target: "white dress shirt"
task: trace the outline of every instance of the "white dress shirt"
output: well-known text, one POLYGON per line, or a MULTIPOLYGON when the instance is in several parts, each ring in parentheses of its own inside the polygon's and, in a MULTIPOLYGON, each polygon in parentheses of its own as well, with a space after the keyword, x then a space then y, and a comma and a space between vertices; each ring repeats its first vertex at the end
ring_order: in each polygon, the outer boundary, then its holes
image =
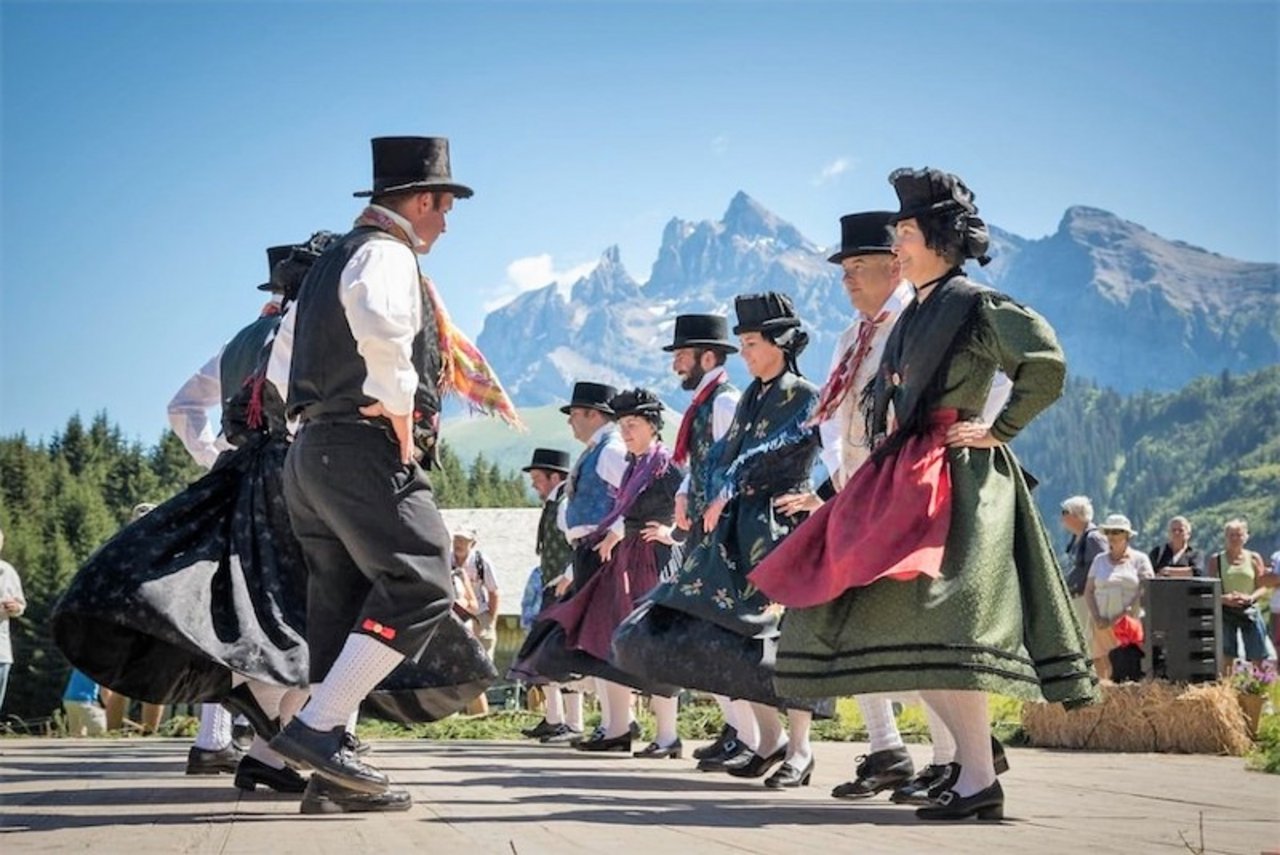
MULTIPOLYGON (((892 292, 881 309, 888 316, 875 330, 872 336, 870 349, 850 383, 843 400, 832 417, 820 423, 819 429, 822 442, 821 457, 835 487, 840 489, 851 475, 870 455, 865 436, 865 422, 860 409, 861 391, 874 377, 882 358, 887 340, 902 312, 914 298, 914 290, 910 283, 904 280, 892 292)), ((858 319, 844 331, 836 346, 828 376, 835 372, 848 350, 856 341, 863 324, 871 321, 860 314, 858 319)))
POLYGON ((170 426, 194 460, 205 469, 211 468, 220 454, 232 447, 212 425, 209 416, 210 411, 221 406, 220 360, 222 355, 220 351, 183 384, 168 404, 167 410, 170 426))
MULTIPOLYGON (((732 423, 741 394, 737 389, 730 389, 718 394, 713 401, 712 420, 712 441, 718 441, 724 437, 732 423)), ((692 394, 695 398, 709 385, 726 374, 726 367, 719 366, 705 374, 692 394)), ((686 472, 676 495, 687 495, 690 488, 690 472, 686 472)))
MULTIPOLYGON (((362 244, 347 262, 340 276, 339 297, 359 353, 365 362, 366 376, 361 388, 365 394, 381 403, 393 415, 412 414, 419 377, 412 361, 413 339, 422 328, 423 296, 416 253, 399 240, 374 238, 362 244)), ((267 377, 275 385, 283 400, 287 401, 296 317, 291 311, 280 325, 271 354, 267 377)), ((401 226, 416 244, 421 244, 408 221, 395 212, 380 206, 372 206, 401 226)))

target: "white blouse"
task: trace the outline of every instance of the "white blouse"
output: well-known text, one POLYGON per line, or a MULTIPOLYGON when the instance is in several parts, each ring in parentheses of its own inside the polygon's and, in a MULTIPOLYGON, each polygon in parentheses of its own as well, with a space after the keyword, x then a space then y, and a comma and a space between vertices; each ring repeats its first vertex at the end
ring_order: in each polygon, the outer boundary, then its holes
POLYGON ((1100 617, 1106 620, 1113 620, 1124 614, 1126 605, 1133 600, 1143 579, 1154 578, 1154 573, 1149 558, 1138 550, 1129 548, 1123 561, 1114 564, 1108 552, 1103 552, 1096 556, 1089 570, 1089 577, 1093 579, 1095 604, 1100 617))

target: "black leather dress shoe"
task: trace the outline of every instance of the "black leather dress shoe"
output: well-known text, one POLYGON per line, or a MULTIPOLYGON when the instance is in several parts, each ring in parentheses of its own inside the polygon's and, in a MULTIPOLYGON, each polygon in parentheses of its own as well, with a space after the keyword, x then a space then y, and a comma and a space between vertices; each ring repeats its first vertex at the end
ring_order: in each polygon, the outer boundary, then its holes
POLYGON ((630 753, 632 746, 632 734, 628 732, 618 737, 586 740, 580 742, 575 745, 577 750, 587 752, 607 752, 630 753))
POLYGON ((806 766, 798 769, 789 762, 785 762, 763 783, 766 787, 775 789, 784 788, 794 788, 809 785, 816 762, 811 758, 806 766))
POLYGON ((389 785, 388 777, 377 769, 362 762, 356 753, 348 748, 345 740, 346 728, 340 725, 328 731, 320 731, 309 727, 299 718, 294 718, 270 743, 270 747, 296 768, 312 768, 318 774, 349 789, 375 795, 385 792, 389 785))
POLYGON ((894 803, 922 805, 931 804, 930 792, 946 780, 949 767, 945 765, 940 765, 929 764, 908 781, 897 788, 890 798, 894 803))
POLYGON ((1004 745, 992 734, 991 741, 994 769, 997 775, 1003 774, 1009 770, 1009 764, 1005 752, 1004 745))
POLYGON ((662 759, 666 758, 681 759, 683 755, 682 741, 678 739, 664 747, 655 741, 639 751, 633 752, 633 757, 644 759, 662 759))
POLYGON ((553 732, 543 737, 539 740, 542 744, 575 744, 582 741, 584 737, 582 731, 574 729, 566 725, 562 724, 557 726, 553 732))
POLYGON ((539 739, 550 734, 555 731, 556 726, 549 723, 547 719, 543 718, 538 724, 530 728, 525 728, 521 730, 522 735, 528 738, 535 739, 539 739))
POLYGON ((773 767, 784 760, 786 753, 786 745, 783 745, 770 755, 766 757, 755 752, 751 752, 751 756, 745 763, 725 768, 729 775, 741 778, 759 778, 767 774, 773 767))
POLYGON ((224 773, 235 773, 244 753, 237 748, 234 743, 229 743, 227 747, 219 750, 211 750, 201 749, 194 746, 189 749, 185 775, 214 775, 224 773))
POLYGON ((234 713, 245 716, 255 732, 265 740, 271 740, 280 730, 279 719, 271 716, 260 706, 247 683, 242 683, 231 690, 222 700, 222 704, 234 713))
POLYGON ((725 741, 719 753, 704 756, 697 764, 698 771, 707 772, 724 772, 733 765, 739 765, 748 761, 753 754, 750 748, 735 738, 725 741))
POLYGON ((312 776, 307 786, 301 802, 300 813, 305 814, 333 814, 353 812, 391 812, 408 810, 412 805, 412 799, 406 790, 398 788, 390 789, 378 794, 369 794, 349 789, 318 776, 312 776))
POLYGON ((722 729, 716 740, 708 745, 694 750, 692 754, 693 758, 698 760, 724 753, 725 744, 736 741, 737 734, 736 729, 726 724, 722 729))
POLYGON ((245 756, 240 762, 235 775, 234 784, 239 789, 250 793, 260 785, 282 793, 303 793, 307 787, 307 781, 296 771, 287 767, 276 769, 252 757, 245 756))
POLYGON ((1003 819, 1004 794, 998 779, 989 787, 970 796, 964 797, 957 795, 953 789, 946 789, 939 794, 935 803, 917 808, 916 814, 918 818, 926 820, 961 820, 976 816, 979 820, 998 821, 1003 819))
POLYGON ((855 771, 855 779, 836 786, 832 791, 832 796, 838 798, 858 799, 871 797, 884 790, 896 788, 910 782, 915 770, 911 757, 905 748, 894 748, 875 752, 859 759, 855 771))

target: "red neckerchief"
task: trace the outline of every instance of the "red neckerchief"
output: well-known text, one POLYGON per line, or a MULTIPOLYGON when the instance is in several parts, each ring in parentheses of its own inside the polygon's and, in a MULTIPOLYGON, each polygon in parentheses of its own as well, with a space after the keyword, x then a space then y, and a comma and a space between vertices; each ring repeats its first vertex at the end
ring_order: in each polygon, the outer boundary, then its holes
POLYGON ((699 406, 707 400, 719 386, 727 381, 726 373, 722 372, 712 381, 696 394, 691 404, 684 414, 678 431, 675 448, 672 458, 676 464, 681 465, 687 460, 690 448, 694 415, 699 406))

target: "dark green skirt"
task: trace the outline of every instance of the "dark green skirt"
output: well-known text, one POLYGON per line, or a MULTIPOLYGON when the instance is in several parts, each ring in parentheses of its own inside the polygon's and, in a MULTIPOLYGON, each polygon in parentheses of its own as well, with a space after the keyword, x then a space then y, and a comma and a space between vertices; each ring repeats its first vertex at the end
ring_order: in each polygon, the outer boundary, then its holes
POLYGON ((886 579, 850 591, 819 607, 788 610, 783 620, 775 681, 779 694, 806 698, 924 689, 982 690, 1027 699, 1061 701, 1072 706, 1094 701, 1097 680, 1045 527, 1035 508, 1025 478, 1011 451, 1004 446, 994 449, 954 449, 948 453, 953 491, 953 509, 940 578, 919 577, 905 582, 886 579))

